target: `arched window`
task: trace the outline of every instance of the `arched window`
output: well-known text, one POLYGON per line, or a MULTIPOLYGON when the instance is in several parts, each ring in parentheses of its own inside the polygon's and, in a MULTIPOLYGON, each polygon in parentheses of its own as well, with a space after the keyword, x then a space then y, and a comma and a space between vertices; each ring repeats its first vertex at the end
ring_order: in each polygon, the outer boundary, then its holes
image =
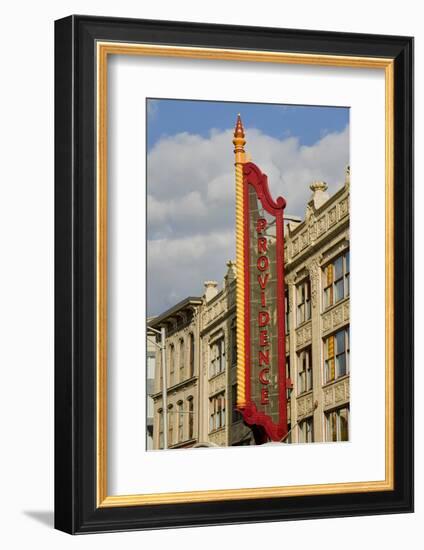
POLYGON ((194 406, 193 397, 191 396, 187 398, 188 404, 188 439, 190 440, 194 438, 194 406))
POLYGON ((189 378, 193 377, 194 375, 195 354, 195 344, 194 337, 193 333, 190 333, 189 340, 189 346, 190 344, 189 353, 189 378))
POLYGON ((162 409, 158 409, 158 420, 157 418, 158 426, 158 445, 159 449, 163 449, 164 447, 164 443, 163 422, 163 411, 162 409))
POLYGON ((171 344, 170 348, 169 359, 169 384, 170 386, 174 385, 175 381, 175 348, 174 344, 171 344))
POLYGON ((168 404, 168 447, 169 447, 174 444, 173 433, 174 421, 173 406, 171 403, 169 406, 168 404))
POLYGON ((183 405, 183 401, 179 400, 177 404, 178 418, 178 442, 180 442, 184 441, 184 418, 183 405))
POLYGON ((181 338, 179 342, 179 372, 180 370, 179 380, 180 382, 184 380, 184 376, 185 358, 185 344, 184 339, 181 338))

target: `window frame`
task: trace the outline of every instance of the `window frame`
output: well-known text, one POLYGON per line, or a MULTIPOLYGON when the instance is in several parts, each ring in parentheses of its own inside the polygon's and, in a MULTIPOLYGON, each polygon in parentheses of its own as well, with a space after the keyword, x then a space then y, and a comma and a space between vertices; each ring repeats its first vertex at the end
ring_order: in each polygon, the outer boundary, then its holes
POLYGON ((224 390, 210 397, 209 398, 209 433, 212 433, 221 429, 225 429, 226 425, 226 395, 224 390))
POLYGON ((299 396, 309 392, 313 390, 313 367, 312 350, 312 346, 310 345, 297 352, 297 384, 298 382, 297 391, 297 395, 299 396), (305 365, 303 358, 305 354, 307 359, 305 365), (308 379, 310 383, 308 386, 308 379))
POLYGON ((179 362, 179 380, 180 382, 184 380, 185 370, 185 340, 182 336, 179 340, 179 358, 178 356, 179 362))
POLYGON ((189 378, 193 378, 195 371, 195 340, 193 332, 190 332, 189 335, 189 378))
POLYGON ((323 353, 323 375, 324 385, 334 382, 346 376, 350 375, 350 325, 345 325, 338 330, 328 335, 323 338, 323 344, 324 348, 323 353), (337 335, 343 332, 344 350, 341 354, 338 351, 337 335), (340 375, 338 358, 342 356, 344 355, 345 367, 344 372, 340 375), (329 378, 329 369, 334 372, 334 376, 329 378), (328 356, 329 350, 328 351, 329 344, 332 351, 332 355, 328 356), (329 368, 329 361, 332 361, 332 365, 329 368), (330 345, 330 344, 331 338, 334 344, 330 345))
POLYGON ((312 415, 298 421, 298 443, 314 443, 314 419, 312 415))
POLYGON ((159 425, 158 434, 158 448, 160 449, 164 449, 164 420, 163 409, 159 408, 157 412, 157 413, 159 417, 158 427, 159 425))
POLYGON ((169 404, 168 407, 168 448, 175 444, 174 440, 174 409, 173 404, 169 404))
POLYGON ((347 404, 340 407, 326 411, 324 413, 325 437, 325 442, 344 442, 349 441, 350 431, 350 408, 348 404, 347 404), (341 438, 342 430, 340 419, 340 415, 341 411, 346 411, 346 416, 347 438, 343 439, 341 438), (333 427, 332 423, 330 424, 331 419, 335 420, 336 435, 336 439, 329 438, 329 432, 333 433, 333 427))
POLYGON ((177 442, 181 442, 184 441, 184 409, 183 405, 184 405, 182 400, 177 401, 177 419, 178 417, 177 424, 177 442))
POLYGON ((350 250, 346 249, 340 254, 336 256, 322 268, 323 308, 324 311, 334 306, 350 296, 350 250), (341 298, 336 299, 337 289, 337 285, 341 280, 343 283, 343 294, 341 298), (336 262, 341 259, 342 263, 341 274, 336 280, 336 262), (328 300, 328 295, 331 295, 331 300, 328 300))
POLYGON ((310 277, 305 277, 301 282, 296 285, 296 326, 298 327, 303 324, 311 320, 312 316, 311 288, 310 277), (301 300, 300 302, 299 296, 301 296, 301 300))
POLYGON ((189 396, 187 399, 188 405, 188 438, 189 440, 194 439, 194 400, 193 396, 189 396))
POLYGON ((175 344, 171 342, 170 346, 169 359, 169 386, 173 386, 175 383, 175 344))
POLYGON ((225 340, 225 335, 223 334, 209 343, 209 349, 210 356, 209 367, 209 380, 216 376, 226 371, 226 363, 225 340), (215 351, 218 350, 218 353, 215 351), (219 368, 216 366, 219 365, 219 368))

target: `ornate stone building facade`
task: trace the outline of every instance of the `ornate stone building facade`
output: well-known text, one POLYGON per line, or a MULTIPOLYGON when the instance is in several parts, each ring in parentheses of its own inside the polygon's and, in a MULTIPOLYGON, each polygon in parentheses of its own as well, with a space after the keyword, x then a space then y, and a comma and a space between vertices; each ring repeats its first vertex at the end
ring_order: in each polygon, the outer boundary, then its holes
MULTIPOLYGON (((347 170, 344 186, 330 198, 327 193, 327 186, 323 181, 311 184, 312 196, 307 206, 305 218, 303 222, 290 222, 285 228, 286 338, 286 370, 288 381, 288 406, 289 432, 286 443, 347 440, 349 436, 349 298, 350 291, 349 276, 350 267, 349 248, 349 170, 347 170)), ((255 443, 252 431, 245 425, 240 414, 235 410, 236 392, 236 325, 235 292, 236 267, 230 260, 222 288, 219 292, 215 281, 205 281, 205 291, 202 297, 188 298, 150 322, 150 326, 159 329, 164 326, 166 330, 168 437, 168 447, 249 445, 255 443)), ((163 384, 160 351, 156 351, 155 390, 151 395, 154 405, 153 430, 153 449, 163 448, 164 421, 162 395, 163 384)))
POLYGON ((328 198, 326 183, 316 182, 311 185, 312 197, 307 206, 305 220, 297 224, 289 223, 285 233, 285 273, 287 310, 286 347, 289 351, 287 372, 292 384, 288 402, 290 426, 293 428, 289 437, 292 442, 348 440, 349 436, 349 305, 350 283, 349 222, 349 169, 347 169, 344 187, 328 198))

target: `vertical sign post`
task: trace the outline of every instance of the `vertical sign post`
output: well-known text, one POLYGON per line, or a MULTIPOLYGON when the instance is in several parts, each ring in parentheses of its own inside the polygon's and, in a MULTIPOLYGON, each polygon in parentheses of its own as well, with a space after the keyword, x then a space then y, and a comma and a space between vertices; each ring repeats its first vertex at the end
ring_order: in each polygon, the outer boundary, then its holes
POLYGON ((238 115, 233 142, 235 146, 236 166, 236 240, 237 276, 237 407, 241 412, 246 423, 253 428, 257 442, 280 441, 287 433, 287 411, 285 343, 284 254, 284 209, 287 203, 281 196, 274 201, 270 194, 266 175, 253 163, 246 162, 244 148, 245 142, 243 125, 238 115))

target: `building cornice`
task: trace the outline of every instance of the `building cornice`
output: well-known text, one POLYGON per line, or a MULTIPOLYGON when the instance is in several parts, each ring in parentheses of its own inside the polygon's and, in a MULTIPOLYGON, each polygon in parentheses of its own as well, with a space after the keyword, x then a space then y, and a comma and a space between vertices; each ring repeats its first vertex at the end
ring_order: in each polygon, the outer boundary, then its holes
POLYGON ((300 265, 306 261, 310 260, 312 256, 322 249, 325 245, 329 244, 333 240, 337 238, 342 232, 349 228, 349 215, 344 220, 339 222, 331 231, 327 231, 324 235, 308 246, 303 252, 298 254, 295 259, 285 262, 286 276, 300 265))
MULTIPOLYGON (((324 203, 317 209, 312 205, 312 216, 317 218, 323 214, 325 210, 330 209, 332 205, 340 199, 345 192, 349 196, 349 186, 345 184, 333 194, 330 196, 328 200, 324 203)), ((286 240, 292 239, 292 238, 297 236, 302 230, 306 228, 310 221, 306 218, 292 229, 289 226, 289 233, 286 237, 286 240)), ((307 204, 310 205, 314 201, 310 200, 307 204)))
MULTIPOLYGON (((167 390, 167 395, 169 395, 182 389, 183 389, 188 386, 195 385, 198 379, 197 375, 190 378, 168 387, 167 390)), ((158 391, 153 394, 150 395, 151 398, 156 401, 160 398, 162 397, 162 391, 158 391)))

